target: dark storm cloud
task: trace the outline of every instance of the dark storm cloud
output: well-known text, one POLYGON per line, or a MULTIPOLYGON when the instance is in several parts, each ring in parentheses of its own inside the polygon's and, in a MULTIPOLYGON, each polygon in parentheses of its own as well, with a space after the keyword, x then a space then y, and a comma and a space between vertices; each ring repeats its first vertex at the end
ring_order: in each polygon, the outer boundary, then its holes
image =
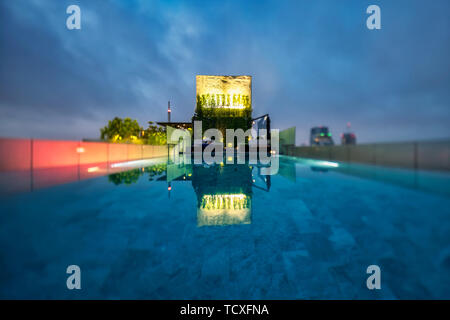
POLYGON ((128 1, 34 1, 4 1, 0 5, 0 81, 1 135, 58 138, 98 137, 98 128, 116 115, 136 118, 144 126, 148 120, 164 120, 167 100, 174 102, 174 120, 189 120, 195 106, 195 74, 248 74, 253 76, 253 98, 254 116, 269 112, 276 127, 297 126, 297 143, 307 142, 309 127, 316 125, 328 125, 335 135, 343 130, 346 122, 351 121, 360 141, 389 141, 449 137, 450 33, 448 14, 450 3, 446 1, 258 1, 202 1, 180 2, 128 1), (382 30, 370 31, 365 27, 365 10, 369 4, 379 4, 382 11, 382 30), (66 9, 69 4, 78 4, 82 11, 82 30, 70 31, 65 28, 66 9))

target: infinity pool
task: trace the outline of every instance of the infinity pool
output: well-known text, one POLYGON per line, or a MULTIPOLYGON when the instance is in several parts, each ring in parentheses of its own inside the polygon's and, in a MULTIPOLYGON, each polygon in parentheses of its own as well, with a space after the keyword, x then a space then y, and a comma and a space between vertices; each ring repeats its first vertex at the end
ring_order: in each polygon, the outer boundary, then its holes
POLYGON ((259 165, 237 164, 194 165, 172 164, 163 159, 149 166, 136 166, 127 171, 25 193, 3 194, 0 199, 0 298, 63 299, 97 298, 106 299, 427 299, 435 298, 450 299, 450 175, 442 173, 429 173, 281 157, 277 175, 263 176, 259 165), (366 285, 368 265, 378 265, 381 269, 381 290, 369 290, 366 285), (78 265, 81 270, 81 290, 68 290, 66 268, 70 265, 78 265))

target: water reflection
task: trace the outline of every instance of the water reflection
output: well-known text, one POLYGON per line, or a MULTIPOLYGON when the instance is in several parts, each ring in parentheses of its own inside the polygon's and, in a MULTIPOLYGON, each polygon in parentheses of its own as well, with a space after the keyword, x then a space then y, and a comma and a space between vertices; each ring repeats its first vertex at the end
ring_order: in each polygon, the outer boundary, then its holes
POLYGON ((204 195, 202 197, 198 202, 197 215, 197 224, 200 228, 201 226, 222 225, 245 224, 251 224, 251 196, 241 193, 239 194, 226 194, 204 195))
MULTIPOLYGON (((269 192, 272 182, 273 176, 261 174, 262 165, 216 163, 211 165, 205 164, 198 165, 194 164, 176 163, 166 159, 163 163, 157 163, 147 167, 109 175, 109 181, 117 185, 136 183, 141 175, 148 174, 148 180, 167 183, 168 198, 172 192, 172 181, 181 181, 191 185, 196 194, 197 202, 197 226, 220 226, 244 224, 250 224, 252 220, 252 209, 253 191, 256 189, 269 192)), ((447 194, 450 190, 448 174, 424 172, 353 164, 338 163, 320 160, 298 159, 287 157, 281 157, 278 175, 296 184, 298 176, 310 178, 323 173, 327 175, 344 174, 406 187, 447 194)))
MULTIPOLYGON (((179 181, 191 184, 196 194, 197 202, 197 223, 198 227, 207 226, 220 226, 242 224, 250 224, 252 211, 252 187, 269 192, 271 184, 271 177, 261 174, 261 165, 215 163, 211 165, 205 164, 175 163, 169 159, 168 161, 139 169, 134 169, 124 172, 113 173, 108 176, 108 180, 116 185, 136 183, 142 175, 148 174, 150 180, 167 183, 169 199, 172 192, 172 182, 179 181)), ((286 170, 290 172, 295 174, 295 170, 286 170)))
MULTIPOLYGON (((410 169, 387 167, 354 163, 334 162, 323 160, 304 159, 300 158, 283 157, 284 161, 296 163, 299 166, 305 166, 309 167, 311 171, 318 173, 333 174, 337 173, 380 182, 387 184, 394 185, 411 189, 417 189, 426 192, 441 194, 446 195, 450 195, 450 176, 448 172, 436 171, 410 170, 410 169)), ((283 160, 280 163, 280 167, 283 160)))
POLYGON ((108 176, 108 180, 116 185, 125 184, 130 184, 135 183, 137 182, 139 178, 143 173, 141 169, 133 169, 133 170, 122 172, 111 174, 108 176))
POLYGON ((129 185, 135 183, 139 180, 140 176, 144 175, 145 172, 149 177, 149 181, 151 181, 158 177, 162 174, 166 172, 167 166, 166 162, 161 164, 157 164, 147 167, 139 168, 126 171, 119 172, 108 175, 108 180, 116 185, 125 184, 129 185))
POLYGON ((223 225, 242 224, 251 224, 252 182, 252 168, 247 164, 216 164, 210 165, 205 164, 201 165, 194 165, 192 169, 192 185, 197 196, 197 226, 223 225))
POLYGON ((311 171, 316 172, 327 172, 329 171, 328 168, 315 166, 310 166, 311 171))

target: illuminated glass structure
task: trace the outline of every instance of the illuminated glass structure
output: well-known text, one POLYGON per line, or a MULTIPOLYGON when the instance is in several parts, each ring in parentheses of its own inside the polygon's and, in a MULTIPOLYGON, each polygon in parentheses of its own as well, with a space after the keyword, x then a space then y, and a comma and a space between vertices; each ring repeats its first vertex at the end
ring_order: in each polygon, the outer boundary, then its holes
POLYGON ((202 121, 204 131, 210 128, 216 128, 220 130, 225 134, 225 129, 236 129, 240 128, 245 131, 251 127, 252 117, 252 81, 251 76, 225 76, 203 75, 196 75, 196 106, 193 120, 197 120, 202 121))

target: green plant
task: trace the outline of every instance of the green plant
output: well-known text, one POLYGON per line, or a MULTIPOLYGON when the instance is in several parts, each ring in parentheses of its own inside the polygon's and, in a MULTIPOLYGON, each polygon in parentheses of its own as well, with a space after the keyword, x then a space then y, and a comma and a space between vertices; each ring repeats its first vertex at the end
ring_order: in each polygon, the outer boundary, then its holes
POLYGON ((138 140, 142 129, 139 125, 137 121, 130 118, 121 119, 121 118, 116 117, 112 120, 108 121, 108 125, 100 129, 101 137, 102 140, 107 140, 113 142, 132 142, 138 140))
MULTIPOLYGON (((194 120, 202 121, 202 133, 209 128, 216 128, 220 130, 225 138, 226 129, 236 129, 240 128, 245 131, 251 127, 252 110, 249 101, 248 96, 234 96, 235 104, 243 104, 245 108, 241 109, 212 107, 204 103, 204 100, 202 96, 197 96, 197 105, 193 119, 194 120)), ((225 95, 225 103, 229 103, 229 95, 225 95)), ((206 101, 208 101, 208 95, 205 95, 206 101)))
POLYGON ((111 174, 108 176, 108 180, 116 185, 119 185, 123 183, 129 185, 137 182, 142 173, 140 169, 135 169, 131 170, 117 173, 111 174))
POLYGON ((167 128, 155 125, 152 121, 149 121, 149 126, 143 133, 142 137, 146 144, 155 145, 163 145, 167 144, 167 138, 166 129, 167 128))

